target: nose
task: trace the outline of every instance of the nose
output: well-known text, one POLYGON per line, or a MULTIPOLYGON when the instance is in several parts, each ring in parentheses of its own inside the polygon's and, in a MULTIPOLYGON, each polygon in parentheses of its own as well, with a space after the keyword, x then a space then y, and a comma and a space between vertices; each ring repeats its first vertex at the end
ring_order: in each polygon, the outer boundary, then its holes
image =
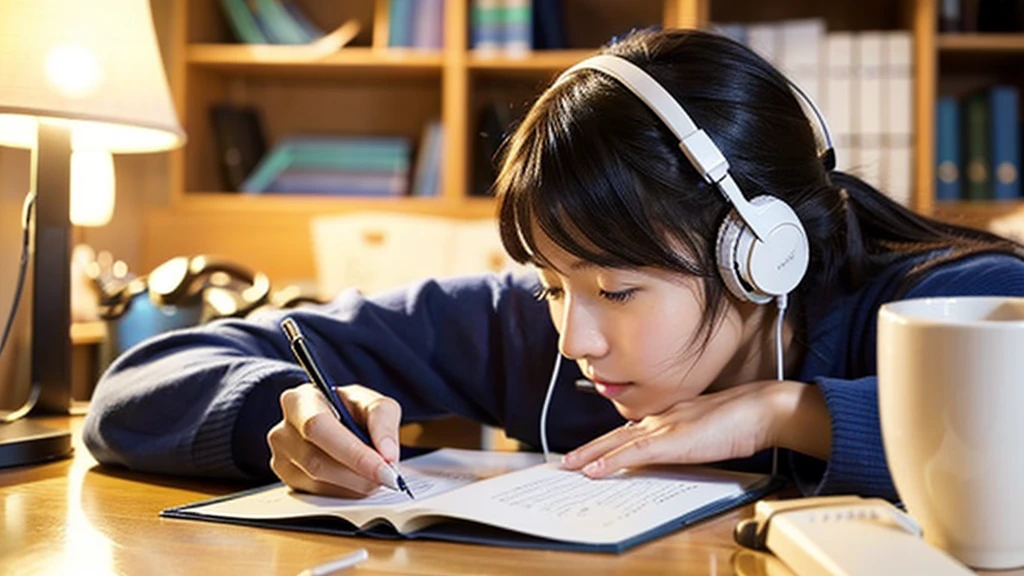
POLYGON ((608 348, 608 344, 594 311, 579 303, 570 296, 565 299, 559 333, 559 349, 562 355, 570 359, 597 358, 604 356, 608 348))

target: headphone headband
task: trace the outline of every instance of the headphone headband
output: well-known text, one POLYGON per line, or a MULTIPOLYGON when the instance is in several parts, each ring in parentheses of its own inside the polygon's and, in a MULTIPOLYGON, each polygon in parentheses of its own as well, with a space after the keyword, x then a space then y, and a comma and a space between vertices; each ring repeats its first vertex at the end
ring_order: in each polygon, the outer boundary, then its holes
MULTIPOLYGON (((644 103, 676 137, 681 151, 707 183, 714 185, 732 206, 735 214, 727 217, 720 228, 716 251, 722 277, 728 289, 740 298, 762 303, 787 293, 798 285, 807 268, 809 256, 806 234, 794 211, 785 202, 770 196, 760 196, 747 201, 729 172, 729 165, 724 155, 707 134, 694 123, 681 104, 660 84, 643 69, 624 58, 602 53, 581 61, 561 74, 554 84, 559 84, 580 69, 596 70, 614 78, 644 103)), ((803 92, 791 84, 799 96, 805 99, 822 121, 829 147, 831 142, 817 108, 803 92)), ((825 158, 835 158, 830 149, 825 158)))
POLYGON ((557 79, 556 84, 561 83, 573 73, 582 69, 593 69, 604 73, 616 79, 648 106, 675 135, 679 142, 679 147, 695 168, 708 183, 715 184, 760 240, 765 240, 768 232, 753 208, 742 195, 728 172, 729 165, 721 151, 704 131, 699 129, 675 98, 645 71, 628 60, 617 56, 602 54, 585 59, 568 69, 557 79))

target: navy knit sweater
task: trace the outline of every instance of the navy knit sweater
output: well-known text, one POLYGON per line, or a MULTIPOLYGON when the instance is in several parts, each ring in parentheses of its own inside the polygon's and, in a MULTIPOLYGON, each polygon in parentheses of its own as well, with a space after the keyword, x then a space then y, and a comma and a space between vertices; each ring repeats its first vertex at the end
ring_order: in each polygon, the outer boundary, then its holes
MULTIPOLYGON (((544 302, 536 300, 536 278, 488 275, 423 283, 373 298, 364 298, 351 289, 327 305, 292 311, 336 385, 360 382, 400 401, 404 421, 419 421, 455 414, 505 429, 508 435, 533 446, 539 446, 539 413, 556 354, 557 337, 544 302)), ((126 352, 110 367, 97 386, 84 427, 84 441, 99 462, 167 474, 273 479, 265 433, 280 419, 279 393, 308 380, 293 359, 279 324, 281 312, 264 312, 249 319, 222 321, 153 338, 126 352)), ((831 415, 832 447, 828 462, 792 453, 788 471, 806 494, 854 493, 896 498, 884 456, 879 427, 875 370, 877 308, 892 298, 907 273, 908 263, 892 266, 856 292, 832 299, 819 315, 807 318, 806 355, 799 372, 786 377, 820 387, 831 415)), ((1024 261, 1005 255, 980 255, 935 268, 905 293, 905 298, 956 295, 1024 295, 1024 261)), ((567 451, 624 422, 610 403, 601 397, 577 392, 572 383, 581 375, 575 363, 563 361, 550 410, 548 435, 553 451, 567 451)), ((761 456, 729 464, 734 467, 763 469, 768 459, 761 456)))

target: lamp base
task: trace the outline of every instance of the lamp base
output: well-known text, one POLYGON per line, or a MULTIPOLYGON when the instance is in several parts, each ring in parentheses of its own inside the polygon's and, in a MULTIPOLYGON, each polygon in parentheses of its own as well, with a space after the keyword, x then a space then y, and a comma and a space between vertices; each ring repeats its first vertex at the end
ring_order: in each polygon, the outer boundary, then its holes
POLYGON ((46 427, 31 420, 23 418, 10 423, 0 424, 0 468, 25 465, 39 463, 68 456, 72 453, 71 433, 65 430, 56 430, 46 427))

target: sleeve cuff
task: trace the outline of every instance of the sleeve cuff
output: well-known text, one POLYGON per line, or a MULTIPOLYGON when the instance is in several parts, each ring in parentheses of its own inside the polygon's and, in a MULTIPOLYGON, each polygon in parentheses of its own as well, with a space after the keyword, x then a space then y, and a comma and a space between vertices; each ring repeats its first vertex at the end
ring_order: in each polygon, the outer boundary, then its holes
POLYGON ((791 464, 795 483, 804 495, 855 494, 898 500, 885 459, 879 424, 876 377, 868 377, 856 380, 820 378, 815 381, 822 393, 830 414, 832 441, 830 457, 827 463, 799 453, 791 453, 791 464))
POLYGON ((259 426, 267 419, 253 417, 249 409, 250 405, 262 415, 274 412, 280 417, 280 410, 276 401, 266 401, 270 394, 275 400, 283 390, 304 381, 305 377, 297 367, 284 364, 260 362, 247 367, 231 378, 236 383, 225 388, 206 409, 209 413, 197 431, 191 449, 191 458, 194 473, 218 477, 250 479, 263 476, 269 471, 269 463, 264 463, 262 468, 254 467, 242 457, 236 445, 245 446, 244 454, 254 451, 269 454, 269 450, 266 446, 265 436, 273 422, 263 427, 259 426), (258 396, 264 401, 258 402, 248 402, 258 396))

